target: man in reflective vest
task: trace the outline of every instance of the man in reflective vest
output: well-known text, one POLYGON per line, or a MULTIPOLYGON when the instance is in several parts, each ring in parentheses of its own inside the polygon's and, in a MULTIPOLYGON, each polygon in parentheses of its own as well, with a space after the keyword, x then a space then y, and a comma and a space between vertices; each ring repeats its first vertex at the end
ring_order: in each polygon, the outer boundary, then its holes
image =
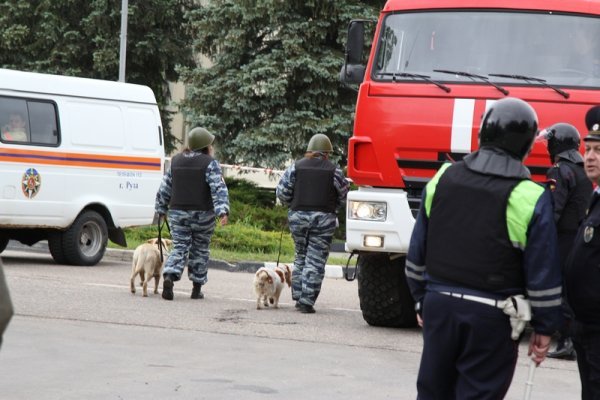
POLYGON ((543 361, 548 350, 551 336, 561 324, 561 272, 556 243, 556 233, 550 192, 530 179, 530 173, 522 163, 531 148, 538 129, 537 115, 530 105, 516 98, 504 98, 494 103, 485 113, 479 132, 479 149, 455 164, 445 164, 425 188, 422 203, 412 235, 406 265, 407 279, 416 304, 419 322, 423 328, 424 344, 417 384, 418 399, 499 399, 504 397, 511 383, 517 358, 519 336, 526 323, 518 320, 516 312, 509 317, 505 312, 507 306, 526 295, 530 301, 532 316, 527 313, 534 331, 531 336, 529 352, 538 364, 543 361))

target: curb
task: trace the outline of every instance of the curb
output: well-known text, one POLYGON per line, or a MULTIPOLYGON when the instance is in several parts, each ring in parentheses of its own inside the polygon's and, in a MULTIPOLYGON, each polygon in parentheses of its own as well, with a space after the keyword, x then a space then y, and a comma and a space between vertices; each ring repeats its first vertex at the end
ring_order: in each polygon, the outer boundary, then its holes
MULTIPOLYGON (((276 266, 277 262, 259 262, 243 261, 235 263, 231 263, 221 260, 213 259, 209 259, 208 266, 209 269, 215 269, 224 270, 230 272, 238 272, 255 273, 260 267, 272 268, 276 266)), ((5 250, 28 251, 38 253, 49 253, 47 242, 43 241, 38 242, 31 246, 25 245, 17 241, 10 240, 5 250)), ((126 262, 131 262, 133 257, 133 250, 123 249, 107 248, 104 255, 103 260, 110 260, 126 262)), ((325 266, 325 278, 344 279, 343 267, 339 265, 328 265, 325 266)))

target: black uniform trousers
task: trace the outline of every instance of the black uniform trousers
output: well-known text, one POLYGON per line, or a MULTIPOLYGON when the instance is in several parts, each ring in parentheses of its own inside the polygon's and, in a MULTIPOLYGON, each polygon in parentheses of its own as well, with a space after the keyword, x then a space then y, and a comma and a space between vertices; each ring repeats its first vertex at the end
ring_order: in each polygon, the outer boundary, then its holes
POLYGON ((577 354, 577 359, 582 389, 582 400, 600 400, 600 326, 593 326, 587 325, 575 320, 572 330, 574 347, 577 354))
POLYGON ((509 318, 502 310, 488 305, 449 296, 434 292, 427 292, 423 302, 424 338, 424 345, 417 382, 418 400, 448 399, 467 400, 496 400, 503 399, 510 386, 516 365, 518 350, 518 342, 512 340, 509 318))
MULTIPOLYGON (((562 231, 558 232, 558 244, 559 256, 561 260, 561 267, 564 275, 564 271, 568 256, 573 246, 577 231, 562 231)), ((574 317, 573 312, 567 301, 566 294, 566 288, 563 281, 563 286, 561 310, 564 317, 564 322, 559 332, 562 339, 572 337, 572 329, 571 324, 574 317)))

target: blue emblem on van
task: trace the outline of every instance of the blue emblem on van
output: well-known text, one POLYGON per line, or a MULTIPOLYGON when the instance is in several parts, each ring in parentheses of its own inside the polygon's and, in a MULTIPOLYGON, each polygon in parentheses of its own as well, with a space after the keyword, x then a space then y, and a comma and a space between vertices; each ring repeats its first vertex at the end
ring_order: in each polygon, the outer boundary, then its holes
POLYGON ((25 196, 30 199, 34 197, 38 192, 41 186, 41 177, 37 170, 33 168, 29 168, 23 175, 22 180, 22 190, 25 196))

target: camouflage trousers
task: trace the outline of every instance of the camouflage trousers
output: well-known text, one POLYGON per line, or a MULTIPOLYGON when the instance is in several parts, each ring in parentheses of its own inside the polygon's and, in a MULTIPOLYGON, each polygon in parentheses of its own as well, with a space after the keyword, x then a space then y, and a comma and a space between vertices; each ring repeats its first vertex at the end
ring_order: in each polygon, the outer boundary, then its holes
POLYGON ((174 281, 180 280, 184 268, 187 263, 188 273, 188 278, 193 282, 203 285, 207 282, 207 266, 209 258, 209 247, 212 235, 215 228, 215 215, 213 211, 196 211, 170 210, 168 214, 169 225, 173 242, 172 250, 164 266, 163 275, 170 274, 174 275, 174 281))
POLYGON ((288 222, 295 245, 295 255, 294 268, 292 274, 292 298, 300 303, 313 306, 319 296, 325 272, 325 265, 329 255, 330 247, 336 225, 336 215, 332 213, 309 211, 289 211, 288 216, 288 222))

